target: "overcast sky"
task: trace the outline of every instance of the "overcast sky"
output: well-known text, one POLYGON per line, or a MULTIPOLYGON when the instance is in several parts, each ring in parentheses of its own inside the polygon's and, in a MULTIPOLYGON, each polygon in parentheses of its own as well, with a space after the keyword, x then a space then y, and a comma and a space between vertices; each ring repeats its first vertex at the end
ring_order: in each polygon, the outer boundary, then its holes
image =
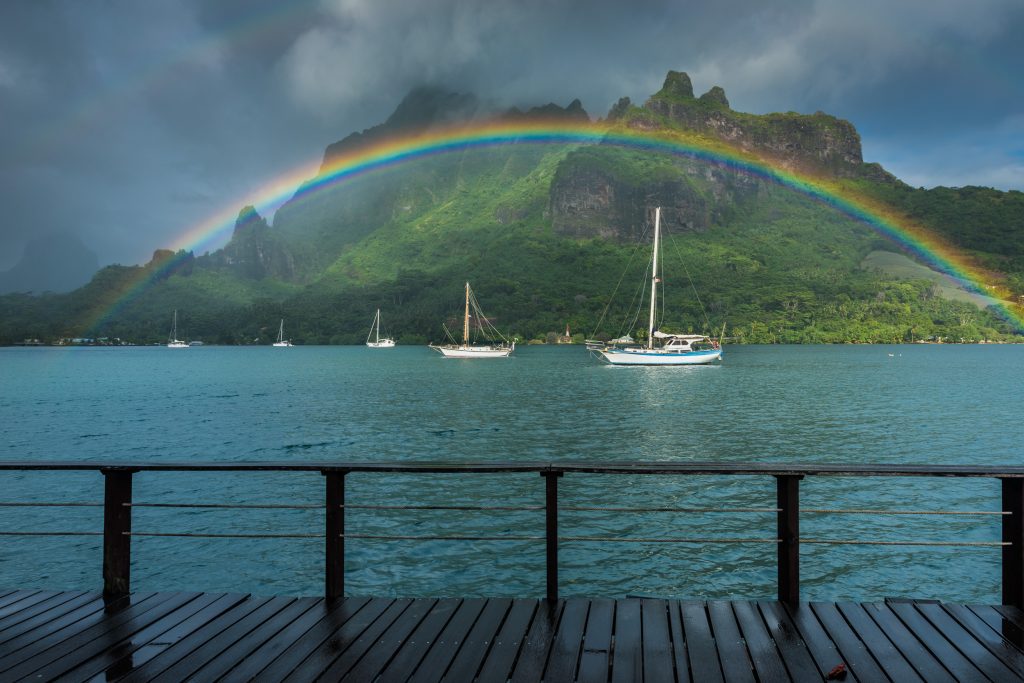
POLYGON ((61 231, 74 233, 106 263, 139 263, 214 212, 300 163, 319 160, 326 144, 382 121, 409 89, 424 82, 478 95, 502 105, 565 104, 578 97, 593 117, 603 116, 621 95, 640 103, 659 88, 668 69, 688 71, 698 94, 717 84, 723 86, 734 109, 756 113, 823 110, 854 122, 862 135, 865 160, 876 161, 913 186, 980 185, 1024 191, 1024 3, 1020 0, 791 0, 642 1, 596 0, 6 0, 0 4, 0 270, 15 264, 31 234, 61 231))

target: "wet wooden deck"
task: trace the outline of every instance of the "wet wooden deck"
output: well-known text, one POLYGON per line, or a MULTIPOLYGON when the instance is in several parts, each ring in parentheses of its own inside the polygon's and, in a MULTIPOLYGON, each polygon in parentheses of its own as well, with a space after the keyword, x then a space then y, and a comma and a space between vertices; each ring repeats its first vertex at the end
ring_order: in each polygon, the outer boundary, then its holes
POLYGON ((552 603, 530 599, 418 599, 352 598, 328 603, 325 599, 200 593, 138 593, 107 603, 99 593, 0 589, 0 680, 239 681, 254 680, 449 681, 819 681, 841 663, 847 669, 846 681, 1024 681, 1024 612, 1016 608, 930 603, 804 603, 794 608, 772 601, 725 601, 695 602, 653 599, 566 599, 552 603))

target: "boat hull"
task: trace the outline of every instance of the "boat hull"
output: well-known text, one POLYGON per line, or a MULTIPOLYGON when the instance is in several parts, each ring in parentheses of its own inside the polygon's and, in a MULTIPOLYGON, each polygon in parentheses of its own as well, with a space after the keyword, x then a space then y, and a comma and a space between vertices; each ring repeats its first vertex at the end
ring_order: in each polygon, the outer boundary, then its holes
POLYGON ((508 357, 514 349, 514 347, 470 346, 438 346, 430 345, 430 348, 440 353, 447 358, 497 358, 508 357))
POLYGON ((600 349, 596 351, 601 359, 612 365, 669 366, 692 365, 708 364, 717 361, 721 358, 722 350, 718 349, 680 352, 668 352, 657 350, 600 349))
POLYGON ((392 348, 395 346, 395 342, 392 340, 382 340, 374 342, 366 342, 366 346, 372 348, 392 348))
POLYGON ((182 341, 174 340, 166 344, 167 348, 189 348, 189 344, 182 341))
POLYGON ((282 341, 284 342, 276 342, 272 344, 272 346, 277 347, 289 347, 293 346, 293 344, 287 341, 282 341))

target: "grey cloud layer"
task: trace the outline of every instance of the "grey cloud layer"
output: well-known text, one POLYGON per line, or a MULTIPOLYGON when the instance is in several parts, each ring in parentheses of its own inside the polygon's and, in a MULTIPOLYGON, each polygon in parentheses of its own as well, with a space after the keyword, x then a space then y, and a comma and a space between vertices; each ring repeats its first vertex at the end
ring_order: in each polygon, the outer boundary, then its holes
POLYGON ((31 233, 73 230, 106 261, 137 262, 236 197, 321 152, 326 144, 383 119, 407 90, 426 81, 474 93, 505 106, 581 99, 592 115, 601 116, 620 95, 639 101, 657 89, 667 69, 688 70, 698 91, 722 84, 735 108, 755 112, 822 109, 853 121, 863 133, 866 159, 879 161, 912 184, 985 184, 1024 190, 1021 116, 1024 111, 1024 52, 1016 43, 1024 22, 1024 6, 1017 0, 790 1, 728 0, 713 3, 588 1, 334 0, 282 3, 277 0, 52 2, 18 0, 0 5, 0 194, 5 210, 0 223, 0 268, 10 267, 31 233))

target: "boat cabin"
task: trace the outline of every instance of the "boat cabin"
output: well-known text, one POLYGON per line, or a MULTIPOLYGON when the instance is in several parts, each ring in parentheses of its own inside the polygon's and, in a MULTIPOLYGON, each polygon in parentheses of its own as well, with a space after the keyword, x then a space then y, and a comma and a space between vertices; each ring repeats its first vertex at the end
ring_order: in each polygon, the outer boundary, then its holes
POLYGON ((667 351, 686 352, 715 347, 715 343, 704 335, 679 335, 662 333, 656 331, 654 335, 656 339, 665 339, 662 348, 667 351))

